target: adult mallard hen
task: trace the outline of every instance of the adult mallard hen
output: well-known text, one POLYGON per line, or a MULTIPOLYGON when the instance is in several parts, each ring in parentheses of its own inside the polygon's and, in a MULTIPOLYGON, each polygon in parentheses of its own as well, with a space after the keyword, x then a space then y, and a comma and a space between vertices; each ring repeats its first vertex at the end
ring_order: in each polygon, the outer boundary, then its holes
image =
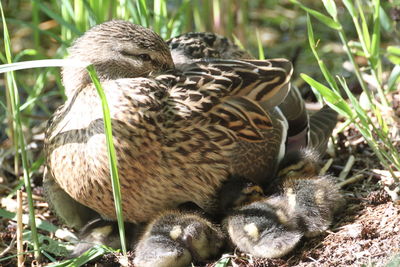
MULTIPOLYGON (((193 202, 209 213, 214 209, 217 191, 230 174, 242 176, 252 169, 252 176, 246 176, 249 180, 261 181, 270 170, 268 162, 259 151, 265 151, 272 141, 274 149, 267 149, 268 157, 279 158, 283 157, 286 126, 285 119, 279 111, 272 109, 287 96, 292 69, 291 63, 285 59, 257 60, 233 60, 221 59, 198 61, 175 68, 167 44, 151 30, 123 21, 110 21, 94 27, 77 40, 69 51, 70 58, 88 62, 94 65, 104 88, 109 103, 113 127, 114 143, 117 153, 122 195, 123 212, 126 220, 133 223, 146 222, 165 209, 174 208, 185 202, 193 202), (253 162, 249 159, 246 166, 237 156, 238 150, 250 156, 257 155, 253 162), (261 108, 260 103, 267 105, 268 109, 261 108)), ((115 219, 100 100, 85 68, 63 68, 63 81, 67 97, 65 104, 58 109, 50 119, 45 138, 46 169, 44 183, 49 200, 58 215, 71 226, 81 227, 94 210, 104 218, 115 219)))

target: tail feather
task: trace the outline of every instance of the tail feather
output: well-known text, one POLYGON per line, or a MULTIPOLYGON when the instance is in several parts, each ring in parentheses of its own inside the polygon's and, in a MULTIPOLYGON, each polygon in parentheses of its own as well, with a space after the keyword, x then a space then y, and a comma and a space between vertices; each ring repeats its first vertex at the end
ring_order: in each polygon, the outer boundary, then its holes
POLYGON ((325 152, 330 135, 331 136, 332 132, 335 127, 337 123, 338 113, 329 107, 330 106, 325 105, 324 107, 312 115, 310 117, 310 132, 309 130, 310 138, 308 146, 313 148, 317 150, 321 155, 325 152))
POLYGON ((308 139, 309 123, 309 117, 305 105, 305 103, 299 91, 296 87, 292 87, 284 101, 279 105, 280 110, 281 110, 288 122, 289 128, 288 127, 286 153, 290 153, 293 151, 297 151, 301 148, 307 146, 308 139))

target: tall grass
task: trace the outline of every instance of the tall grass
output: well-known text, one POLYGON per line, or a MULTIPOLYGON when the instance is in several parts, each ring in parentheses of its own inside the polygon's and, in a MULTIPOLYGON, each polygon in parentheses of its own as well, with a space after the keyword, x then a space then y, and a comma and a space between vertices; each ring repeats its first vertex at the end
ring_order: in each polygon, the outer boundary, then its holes
MULTIPOLYGON (((352 19, 358 39, 356 42, 362 50, 355 51, 350 48, 350 44, 343 25, 339 19, 336 3, 332 0, 324 0, 323 3, 329 16, 307 7, 298 1, 290 0, 307 12, 307 24, 309 44, 326 81, 329 85, 329 88, 306 74, 301 74, 302 78, 321 95, 330 106, 351 121, 360 132, 385 169, 389 170, 395 180, 399 181, 394 171, 400 171, 400 153, 393 143, 394 136, 390 130, 394 123, 389 111, 392 107, 387 98, 387 94, 394 89, 394 83, 390 84, 390 80, 384 81, 382 75, 382 59, 385 52, 381 50, 380 40, 381 32, 382 16, 386 16, 379 0, 371 0, 372 10, 371 18, 367 19, 367 15, 360 1, 343 0, 343 3, 352 19), (359 97, 355 96, 348 87, 346 79, 339 75, 334 76, 329 70, 318 52, 318 44, 315 40, 313 28, 310 15, 317 19, 329 29, 337 33, 349 60, 353 67, 354 72, 366 98, 366 103, 362 103, 359 97), (373 79, 374 88, 367 86, 365 79, 365 72, 361 71, 355 59, 356 52, 366 58, 368 62, 368 67, 367 71, 373 79), (344 91, 350 103, 343 98, 340 89, 344 91), (383 115, 383 109, 388 113, 383 115)), ((399 66, 393 66, 389 72, 393 73, 399 66)), ((396 77, 391 78, 398 81, 399 73, 396 77)))
POLYGON ((101 100, 103 113, 105 134, 109 161, 111 178, 112 184, 113 195, 115 203, 115 208, 117 216, 118 225, 121 242, 122 250, 126 257, 127 249, 125 236, 124 223, 122 209, 121 194, 119 178, 118 174, 117 159, 115 149, 113 144, 113 140, 112 127, 110 113, 108 103, 104 91, 98 78, 95 71, 94 67, 91 65, 86 68, 95 86, 101 100))
MULTIPOLYGON (((25 140, 23 135, 20 111, 20 100, 15 77, 13 72, 6 73, 7 90, 7 96, 8 112, 11 118, 10 122, 12 135, 11 135, 15 150, 15 162, 14 160, 15 168, 18 174, 19 158, 19 150, 21 155, 23 170, 23 179, 28 198, 30 223, 30 227, 32 234, 32 238, 34 249, 34 256, 38 261, 40 258, 40 249, 35 220, 34 202, 33 202, 28 158, 25 146, 25 140)), ((0 8, 3 25, 3 34, 6 59, 8 63, 12 63, 11 47, 10 40, 4 15, 2 4, 0 2, 0 8)))

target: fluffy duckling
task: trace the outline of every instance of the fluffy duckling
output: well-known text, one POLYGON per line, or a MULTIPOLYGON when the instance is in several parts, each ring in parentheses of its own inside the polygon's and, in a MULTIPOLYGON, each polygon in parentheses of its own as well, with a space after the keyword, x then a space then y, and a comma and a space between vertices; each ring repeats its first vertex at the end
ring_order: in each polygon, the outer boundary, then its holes
MULTIPOLYGON (((120 249, 121 247, 119 232, 118 227, 118 223, 113 221, 108 221, 98 218, 91 221, 84 226, 80 231, 78 235, 79 241, 70 255, 70 258, 76 257, 80 255, 95 245, 105 245, 115 249, 120 249)), ((134 244, 135 240, 137 240, 143 227, 143 226, 134 225, 130 223, 125 223, 125 236, 128 244, 134 244)), ((127 249, 133 249, 132 245, 127 249)))
POLYGON ((299 227, 306 237, 311 237, 316 236, 326 231, 332 222, 334 215, 344 203, 344 199, 335 183, 333 177, 328 175, 322 176, 312 176, 288 178, 283 182, 283 194, 287 203, 287 210, 294 215, 299 227))
POLYGON ((287 202, 282 196, 276 196, 272 198, 267 198, 252 203, 232 212, 227 218, 224 223, 231 241, 233 245, 237 247, 242 251, 257 257, 270 258, 274 258, 281 257, 293 250, 302 237, 302 231, 297 226, 290 213, 288 215, 287 202))
POLYGON ((270 258, 282 257, 294 249, 303 236, 310 237, 318 235, 327 230, 332 221, 334 213, 343 205, 343 198, 331 175, 319 176, 316 152, 304 149, 285 163, 280 172, 280 192, 247 205, 235 210, 225 219, 224 223, 233 244, 241 250, 254 256, 270 258))
POLYGON ((192 262, 202 262, 211 258, 217 256, 224 243, 224 236, 220 229, 198 214, 192 213, 184 213, 176 211, 170 211, 162 214, 150 223, 141 239, 136 246, 134 264, 139 267, 151 267, 156 266, 160 267, 181 266, 187 266, 192 262))
POLYGON ((241 177, 230 177, 227 182, 225 182, 218 193, 219 197, 218 202, 220 215, 227 215, 233 210, 239 209, 240 207, 265 198, 264 192, 261 186, 253 182, 241 177))

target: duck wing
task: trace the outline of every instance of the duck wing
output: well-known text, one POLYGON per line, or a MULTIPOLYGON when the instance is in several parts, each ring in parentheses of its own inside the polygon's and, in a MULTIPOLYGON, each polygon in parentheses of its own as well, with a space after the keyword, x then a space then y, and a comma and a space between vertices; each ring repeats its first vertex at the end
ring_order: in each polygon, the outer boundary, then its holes
POLYGON ((284 59, 264 60, 266 61, 252 60, 239 61, 235 60, 214 60, 202 61, 182 66, 180 73, 175 72, 157 76, 155 79, 168 87, 170 105, 177 109, 180 116, 193 121, 205 121, 209 123, 222 125, 235 133, 236 137, 251 142, 264 141, 265 137, 262 132, 273 127, 269 113, 258 103, 270 100, 276 103, 283 101, 289 89, 289 82, 292 72, 292 68, 290 62, 284 59))

